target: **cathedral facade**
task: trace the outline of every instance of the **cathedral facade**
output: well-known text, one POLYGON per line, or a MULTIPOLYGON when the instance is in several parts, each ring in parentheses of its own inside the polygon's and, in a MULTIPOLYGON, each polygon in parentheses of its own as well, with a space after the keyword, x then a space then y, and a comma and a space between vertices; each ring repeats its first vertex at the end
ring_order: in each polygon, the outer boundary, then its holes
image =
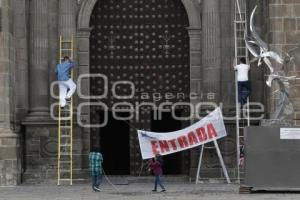
MULTIPOLYGON (((88 179, 88 154, 94 144, 100 145, 104 160, 104 170, 111 175, 148 175, 141 157, 137 134, 137 129, 164 132, 174 131, 186 127, 198 119, 193 108, 198 108, 198 115, 205 116, 207 108, 213 104, 221 107, 224 115, 228 136, 219 142, 230 177, 235 179, 237 163, 236 158, 235 113, 235 88, 233 64, 234 54, 234 0, 71 0, 0 0, 0 164, 0 185, 15 185, 21 183, 36 183, 55 179, 57 172, 57 121, 54 116, 57 102, 55 84, 55 67, 59 60, 59 37, 74 39, 74 59, 76 63, 74 70, 74 80, 77 84, 77 91, 74 97, 74 137, 73 141, 74 179, 88 179), (105 121, 106 126, 98 126, 105 121), (175 114, 177 118, 171 116, 175 114)), ((294 1, 282 0, 267 0, 260 3, 256 20, 258 30, 266 41, 270 43, 271 48, 283 50, 297 46, 300 30, 300 4, 294 1)), ((179 175, 194 178, 198 163, 199 149, 193 149, 165 157, 164 172, 169 175, 179 175)), ((268 116, 271 105, 263 71, 254 65, 250 75, 253 91, 251 101, 264 105, 263 115, 268 116)), ((222 178, 223 174, 214 149, 205 150, 202 176, 210 178, 222 178)), ((295 121, 299 107, 297 83, 291 94, 295 107, 295 121)), ((248 14, 252 9, 255 3, 247 1, 248 14)), ((295 74, 299 73, 295 67, 288 73, 295 74)))

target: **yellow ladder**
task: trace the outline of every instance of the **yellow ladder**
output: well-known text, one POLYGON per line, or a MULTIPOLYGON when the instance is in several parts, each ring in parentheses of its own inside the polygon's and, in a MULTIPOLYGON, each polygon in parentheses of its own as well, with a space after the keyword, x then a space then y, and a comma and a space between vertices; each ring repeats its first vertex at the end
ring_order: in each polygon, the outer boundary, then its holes
MULTIPOLYGON (((73 162, 72 158, 73 144, 73 98, 67 101, 66 107, 61 108, 59 104, 58 119, 58 156, 57 181, 57 185, 60 185, 62 181, 69 182, 72 186, 73 174, 73 162)), ((59 44, 59 54, 60 62, 62 62, 64 56, 69 56, 70 59, 73 59, 73 36, 67 40, 60 35, 59 44)), ((71 70, 71 79, 73 79, 73 70, 71 70)))

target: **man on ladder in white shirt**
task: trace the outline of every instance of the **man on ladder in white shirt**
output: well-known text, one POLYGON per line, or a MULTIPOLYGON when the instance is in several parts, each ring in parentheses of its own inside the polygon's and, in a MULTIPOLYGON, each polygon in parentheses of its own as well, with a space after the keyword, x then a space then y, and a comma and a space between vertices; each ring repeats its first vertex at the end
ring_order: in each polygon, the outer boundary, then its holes
POLYGON ((251 86, 250 82, 248 78, 248 73, 250 69, 250 66, 246 64, 246 60, 243 56, 241 59, 240 57, 240 64, 233 67, 237 71, 237 75, 238 93, 238 102, 240 103, 241 107, 247 102, 247 98, 250 96, 251 90, 251 86))

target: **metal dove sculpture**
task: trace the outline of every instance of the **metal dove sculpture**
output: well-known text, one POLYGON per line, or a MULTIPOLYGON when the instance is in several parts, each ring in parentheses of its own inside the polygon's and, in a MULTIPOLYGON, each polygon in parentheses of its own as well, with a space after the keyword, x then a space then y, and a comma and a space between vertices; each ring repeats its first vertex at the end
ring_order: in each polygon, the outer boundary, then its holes
POLYGON ((271 87, 273 83, 277 83, 277 88, 280 88, 272 93, 277 96, 275 105, 275 109, 271 116, 272 119, 292 119, 294 111, 293 106, 289 99, 289 82, 292 80, 300 79, 295 76, 286 76, 284 70, 275 70, 272 65, 271 60, 283 66, 289 63, 293 60, 293 57, 289 56, 289 54, 283 59, 278 53, 269 50, 268 44, 263 41, 260 37, 256 31, 253 20, 257 7, 256 5, 251 14, 250 21, 250 36, 248 36, 246 30, 245 33, 244 38, 246 46, 249 51, 254 57, 252 61, 258 60, 258 66, 261 66, 264 62, 268 68, 270 72, 267 79, 266 83, 268 87, 271 87))
MULTIPOLYGON (((255 60, 258 60, 258 66, 261 66, 263 61, 268 67, 270 72, 270 75, 274 73, 274 69, 272 66, 270 59, 274 60, 275 61, 280 64, 284 64, 284 59, 274 51, 269 51, 268 45, 262 40, 256 31, 253 20, 254 20, 254 16, 257 8, 257 5, 253 10, 251 14, 250 21, 250 28, 251 36, 247 36, 247 32, 245 30, 245 42, 246 46, 249 51, 255 58, 255 60)), ((267 82, 267 86, 271 87, 270 82, 267 82)))

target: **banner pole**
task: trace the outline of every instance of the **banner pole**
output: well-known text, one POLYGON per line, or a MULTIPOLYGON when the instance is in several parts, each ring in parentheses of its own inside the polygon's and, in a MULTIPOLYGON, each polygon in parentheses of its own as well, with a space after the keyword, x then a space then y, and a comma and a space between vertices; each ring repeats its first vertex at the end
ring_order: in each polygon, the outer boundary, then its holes
POLYGON ((201 152, 200 153, 198 166, 197 171, 195 184, 198 184, 200 176, 201 168, 202 161, 204 149, 204 145, 205 144, 201 145, 201 152))
POLYGON ((216 148, 219 159, 223 170, 223 172, 226 178, 227 182, 227 183, 231 183, 230 179, 228 175, 227 170, 224 163, 223 158, 220 151, 219 146, 216 140, 214 139, 213 141, 216 148))

